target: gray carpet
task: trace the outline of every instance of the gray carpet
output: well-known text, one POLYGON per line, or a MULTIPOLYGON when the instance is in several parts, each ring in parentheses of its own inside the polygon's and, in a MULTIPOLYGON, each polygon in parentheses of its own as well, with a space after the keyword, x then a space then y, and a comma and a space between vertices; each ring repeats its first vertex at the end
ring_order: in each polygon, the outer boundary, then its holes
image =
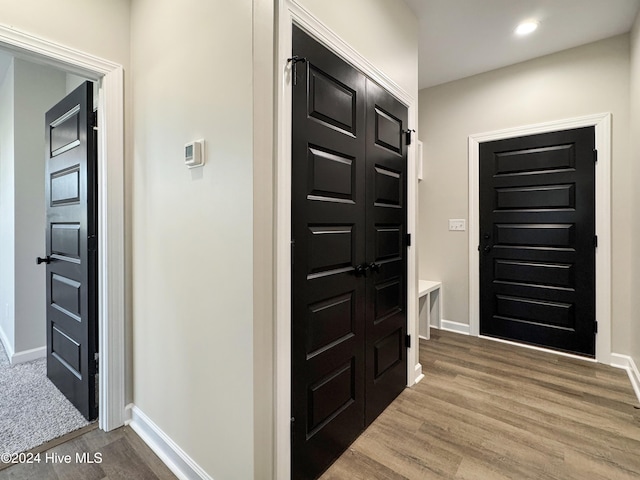
POLYGON ((26 363, 11 366, 0 341, 0 453, 17 453, 31 449, 43 443, 90 424, 85 419, 46 376, 46 360, 42 359, 26 363))

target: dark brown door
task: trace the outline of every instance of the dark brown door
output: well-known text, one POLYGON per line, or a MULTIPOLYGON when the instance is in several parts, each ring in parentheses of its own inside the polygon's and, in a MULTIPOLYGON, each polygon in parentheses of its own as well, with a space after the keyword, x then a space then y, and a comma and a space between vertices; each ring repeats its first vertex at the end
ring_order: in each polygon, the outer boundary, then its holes
POLYGON ((293 35, 294 53, 299 60, 294 70, 292 150, 292 479, 314 479, 323 472, 406 385, 406 355, 404 341, 406 318, 406 267, 404 235, 406 228, 406 157, 402 129, 406 124, 406 109, 359 72, 294 26, 293 35))
POLYGON ((45 181, 46 215, 46 255, 47 347, 47 376, 88 420, 96 419, 97 414, 95 388, 97 337, 97 247, 96 242, 97 196, 95 141, 93 126, 93 84, 87 81, 46 113, 46 174, 45 181))
POLYGON ((480 268, 481 334, 593 357, 595 353, 595 174, 594 129, 590 127, 484 143, 480 145, 480 268))
POLYGON ((367 79, 367 137, 366 160, 367 170, 366 235, 366 260, 370 262, 367 274, 366 331, 366 425, 370 424, 406 386, 407 371, 406 354, 406 273, 407 269, 406 250, 406 178, 407 155, 403 132, 407 127, 408 109, 373 81, 367 79))

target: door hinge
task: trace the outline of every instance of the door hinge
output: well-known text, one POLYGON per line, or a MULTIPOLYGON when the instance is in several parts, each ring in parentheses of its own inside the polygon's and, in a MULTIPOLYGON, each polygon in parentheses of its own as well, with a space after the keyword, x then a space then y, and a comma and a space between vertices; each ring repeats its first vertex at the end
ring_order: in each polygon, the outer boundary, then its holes
POLYGON ((596 320, 594 323, 594 333, 598 333, 598 323, 596 320))
POLYGON ((294 257, 295 245, 295 241, 293 238, 291 241, 291 263, 293 266, 294 262, 294 257))
POLYGON ((290 420, 290 433, 291 441, 292 445, 294 442, 295 428, 295 417, 291 417, 290 420))
POLYGON ((411 348, 411 337, 410 335, 406 335, 405 338, 405 344, 406 348, 411 348))
POLYGON ((97 110, 96 110, 92 112, 92 126, 94 130, 98 130, 98 119, 97 110))
POLYGON ((598 245, 598 237, 599 236, 595 235, 593 240, 593 244, 597 249, 598 245))
POLYGON ((596 149, 593 150, 594 162, 597 162, 598 160, 598 150, 596 149))
POLYGON ((299 62, 303 62, 303 63, 307 62, 307 58, 303 57, 299 57, 298 55, 293 55, 292 57, 287 59, 287 63, 291 63, 292 67, 293 86, 297 86, 297 63, 299 62))
POLYGON ((411 145, 412 141, 412 132, 415 132, 415 129, 408 129, 404 131, 405 135, 405 141, 407 146, 411 145))
POLYGON ((95 370, 96 374, 99 370, 99 361, 100 357, 99 352, 95 352, 94 354, 95 370))
POLYGON ((407 247, 411 246, 411 234, 409 233, 407 234, 406 235, 406 243, 407 247))
POLYGON ((97 249, 97 237, 94 235, 89 235, 87 239, 87 247, 88 251, 96 251, 97 249))

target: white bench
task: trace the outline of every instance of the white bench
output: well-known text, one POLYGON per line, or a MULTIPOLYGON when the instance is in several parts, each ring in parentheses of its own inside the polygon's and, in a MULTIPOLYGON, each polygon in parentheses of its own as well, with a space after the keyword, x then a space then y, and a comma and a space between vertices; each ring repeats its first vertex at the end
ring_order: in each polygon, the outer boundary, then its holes
POLYGON ((419 280, 418 290, 419 294, 419 334, 420 338, 429 339, 429 327, 441 328, 442 314, 442 283, 437 281, 419 280))

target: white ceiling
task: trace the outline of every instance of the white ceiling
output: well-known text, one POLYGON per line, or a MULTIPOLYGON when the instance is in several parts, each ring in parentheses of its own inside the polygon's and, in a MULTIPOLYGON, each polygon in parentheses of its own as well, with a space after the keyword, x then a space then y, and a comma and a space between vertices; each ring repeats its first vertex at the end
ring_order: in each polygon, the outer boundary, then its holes
POLYGON ((419 87, 424 88, 477 74, 624 33, 630 30, 640 6, 640 0, 405 0, 420 20, 419 87), (529 36, 523 37, 516 36, 513 31, 519 22, 533 18, 540 22, 538 30, 529 36))

